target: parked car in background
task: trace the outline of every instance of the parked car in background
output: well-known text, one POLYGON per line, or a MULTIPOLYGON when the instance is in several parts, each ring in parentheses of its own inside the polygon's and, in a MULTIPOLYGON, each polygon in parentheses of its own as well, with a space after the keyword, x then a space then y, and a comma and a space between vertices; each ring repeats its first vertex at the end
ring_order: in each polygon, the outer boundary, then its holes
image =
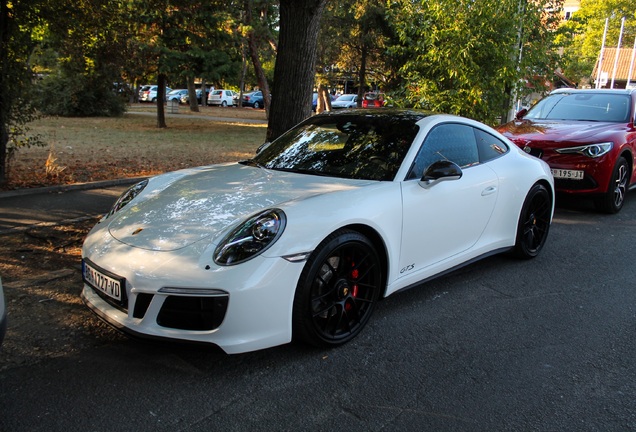
POLYGON ((384 93, 373 92, 365 93, 362 103, 362 108, 379 108, 384 107, 386 102, 384 93))
POLYGON ((207 101, 207 105, 216 106, 220 106, 224 107, 229 106, 233 106, 235 98, 235 93, 231 90, 218 89, 210 91, 208 97, 207 101))
POLYGON ((138 101, 143 101, 145 92, 149 90, 152 86, 153 85, 143 85, 141 86, 140 86, 138 94, 138 101))
POLYGON ((7 327, 7 312, 6 303, 3 290, 2 282, 0 278, 0 346, 1 346, 5 336, 7 327))
POLYGON ((312 116, 261 149, 252 159, 234 163, 186 169, 147 179, 128 189, 87 236, 82 249, 83 300, 99 317, 129 334, 154 339, 174 339, 219 345, 226 353, 240 353, 287 343, 293 339, 324 347, 335 347, 350 341, 364 329, 380 299, 497 252, 510 251, 523 260, 538 256, 546 242, 554 210, 553 178, 546 163, 528 155, 490 127, 466 118, 407 110, 342 110, 312 116))
POLYGON ((357 107, 357 94, 344 94, 332 101, 332 109, 354 108, 357 107))
MULTIPOLYGON (((197 102, 200 106, 202 103, 202 90, 200 89, 196 89, 195 94, 196 94, 197 102)), ((181 103, 185 104, 189 104, 189 92, 188 92, 181 97, 181 103)), ((208 94, 207 90, 206 92, 206 96, 208 94)))
POLYGON ((166 100, 169 101, 175 100, 179 102, 180 103, 182 102, 182 98, 184 95, 187 99, 188 92, 188 89, 175 89, 177 90, 172 90, 166 94, 166 100))
POLYGON ((256 109, 263 108, 264 104, 263 95, 261 91, 256 91, 252 92, 246 93, 243 96, 242 107, 252 107, 256 109))
MULTIPOLYGON (((148 89, 143 92, 140 101, 149 102, 156 102, 157 100, 157 92, 158 86, 154 85, 155 86, 150 86, 148 89)), ((172 90, 168 87, 166 87, 166 95, 172 90)))
POLYGON ((513 121, 499 127, 498 130, 527 152, 546 161, 551 168, 557 192, 591 197, 600 211, 616 214, 622 208, 627 191, 636 185, 636 174, 633 161, 636 154, 636 131, 634 124, 636 117, 636 90, 578 89, 559 89, 552 92, 529 110, 521 110, 513 121))

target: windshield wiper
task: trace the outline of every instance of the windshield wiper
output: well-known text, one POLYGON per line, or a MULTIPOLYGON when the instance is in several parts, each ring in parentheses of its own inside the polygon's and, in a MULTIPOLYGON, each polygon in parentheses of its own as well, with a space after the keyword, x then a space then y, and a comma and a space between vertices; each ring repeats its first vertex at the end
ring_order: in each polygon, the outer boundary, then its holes
POLYGON ((267 167, 261 164, 253 159, 246 159, 248 160, 239 161, 239 164, 255 167, 263 169, 267 169, 267 167))

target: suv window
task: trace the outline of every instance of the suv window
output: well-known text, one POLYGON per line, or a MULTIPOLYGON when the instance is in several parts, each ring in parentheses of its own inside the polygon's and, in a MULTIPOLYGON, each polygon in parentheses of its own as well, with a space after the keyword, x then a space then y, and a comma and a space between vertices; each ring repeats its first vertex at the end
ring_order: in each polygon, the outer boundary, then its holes
POLYGON ((524 118, 531 119, 573 120, 588 121, 623 122, 628 122, 628 118, 630 109, 630 97, 626 94, 616 94, 600 92, 596 93, 580 93, 574 92, 572 93, 558 93, 550 95, 544 98, 528 111, 524 118))

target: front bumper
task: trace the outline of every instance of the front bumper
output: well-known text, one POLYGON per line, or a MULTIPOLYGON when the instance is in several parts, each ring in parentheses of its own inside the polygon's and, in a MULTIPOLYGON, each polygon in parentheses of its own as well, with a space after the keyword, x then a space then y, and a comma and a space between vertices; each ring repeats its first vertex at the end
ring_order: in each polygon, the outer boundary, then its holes
POLYGON ((82 294, 83 300, 99 317, 125 333, 141 337, 167 339, 214 344, 230 354, 258 350, 290 342, 292 337, 292 306, 297 283, 305 262, 292 263, 282 258, 268 258, 261 256, 235 266, 223 267, 200 265, 189 252, 176 257, 171 253, 145 251, 120 244, 116 249, 99 257, 85 252, 93 263, 108 271, 125 278, 127 303, 123 306, 107 300, 92 287, 85 282, 82 294))

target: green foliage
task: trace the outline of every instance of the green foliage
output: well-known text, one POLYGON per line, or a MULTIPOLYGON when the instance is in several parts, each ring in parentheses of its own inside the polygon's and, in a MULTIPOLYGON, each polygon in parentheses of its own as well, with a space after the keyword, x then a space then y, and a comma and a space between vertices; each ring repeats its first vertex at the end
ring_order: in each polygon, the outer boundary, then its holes
POLYGON ((566 76, 578 81, 589 79, 601 49, 606 19, 609 19, 608 30, 606 40, 606 47, 616 47, 618 43, 622 17, 626 17, 623 38, 623 47, 632 47, 636 36, 636 11, 633 0, 606 0, 602 1, 590 0, 582 0, 580 9, 561 27, 558 40, 558 44, 564 47, 563 69, 566 76))
POLYGON ((43 114, 67 117, 119 116, 123 114, 126 106, 124 97, 120 95, 112 82, 108 82, 102 77, 95 75, 87 75, 83 74, 71 75, 61 73, 46 77, 37 87, 37 95, 36 99, 38 108, 43 114))
POLYGON ((534 89, 553 73, 555 65, 551 47, 552 35, 548 28, 549 23, 544 13, 545 2, 520 2, 516 0, 447 0, 427 1, 398 0, 391 3, 389 16, 397 37, 396 43, 388 49, 393 58, 400 59, 402 82, 394 94, 397 104, 462 115, 494 124, 508 103, 507 99, 515 87, 519 92, 524 89, 523 82, 530 80, 535 81, 534 89))

